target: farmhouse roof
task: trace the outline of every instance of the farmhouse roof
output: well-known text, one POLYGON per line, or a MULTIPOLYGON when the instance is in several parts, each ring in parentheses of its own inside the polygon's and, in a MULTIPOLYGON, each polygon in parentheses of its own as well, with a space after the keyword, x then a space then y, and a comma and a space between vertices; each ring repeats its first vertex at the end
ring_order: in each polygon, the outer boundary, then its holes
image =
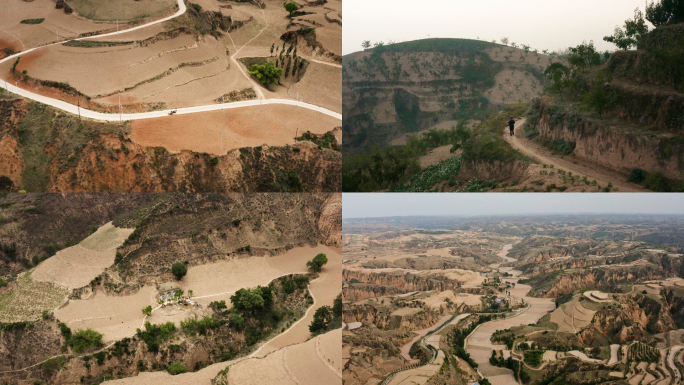
POLYGON ((158 290, 158 291, 163 292, 179 289, 179 286, 174 283, 170 282, 169 282, 159 285, 158 290))

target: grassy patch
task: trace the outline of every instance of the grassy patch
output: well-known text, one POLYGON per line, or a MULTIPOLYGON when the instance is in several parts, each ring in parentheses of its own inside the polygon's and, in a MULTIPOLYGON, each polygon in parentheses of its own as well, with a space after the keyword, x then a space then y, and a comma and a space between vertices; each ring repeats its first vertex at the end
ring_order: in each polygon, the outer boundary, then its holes
POLYGON ((100 140, 100 134, 107 133, 116 135, 125 133, 128 128, 114 123, 97 122, 85 120, 81 121, 74 115, 56 112, 54 108, 35 102, 31 102, 27 113, 23 119, 19 122, 18 131, 19 140, 23 147, 26 167, 22 175, 22 190, 37 192, 46 191, 48 187, 50 168, 56 160, 59 172, 63 172, 70 167, 76 166, 80 160, 81 153, 88 143, 100 140), (45 150, 49 148, 56 148, 55 157, 45 150))
POLYGON ((496 114, 483 121, 473 130, 473 134, 469 140, 464 143, 463 148, 463 160, 468 161, 503 161, 522 160, 526 158, 523 155, 516 151, 506 144, 503 138, 502 133, 503 128, 511 116, 520 116, 524 114, 527 109, 527 103, 519 103, 507 107, 502 113, 496 114))
POLYGON ((461 156, 452 158, 451 158, 437 164, 429 166, 418 174, 412 177, 408 183, 397 186, 391 189, 392 192, 423 192, 434 191, 433 189, 435 185, 441 182, 446 181, 458 174, 461 164, 461 156))
POLYGON ((44 310, 52 311, 62 303, 68 294, 66 290, 57 288, 48 283, 38 282, 32 280, 29 273, 27 273, 17 279, 18 287, 19 288, 0 294, 0 322, 14 322, 40 319, 44 310))
POLYGON ((76 41, 78 40, 71 40, 64 43, 63 46, 78 47, 83 47, 87 48, 96 47, 104 47, 124 45, 129 45, 135 43, 134 41, 123 41, 119 42, 109 41, 102 41, 82 40, 76 41))
POLYGON ((639 184, 650 190, 657 192, 680 192, 684 191, 684 181, 670 179, 666 177, 661 173, 657 172, 651 172, 638 168, 633 168, 628 176, 628 181, 637 184, 639 184))
POLYGON ((42 18, 38 18, 36 19, 26 19, 21 21, 20 23, 25 24, 39 24, 41 23, 46 19, 42 18))
POLYGON ((481 51, 493 47, 499 46, 499 44, 479 40, 463 39, 441 38, 433 38, 431 39, 424 39, 398 43, 384 46, 383 49, 387 51, 398 52, 428 52, 432 51, 441 52, 464 51, 468 51, 472 50, 477 51, 481 51))
POLYGON ((175 8, 175 1, 171 0, 155 1, 154 2, 146 1, 110 0, 105 1, 95 0, 69 0, 69 5, 81 16, 92 20, 111 21, 129 21, 158 16, 175 8))
POLYGON ((550 149, 555 153, 563 155, 568 155, 573 152, 576 146, 574 142, 570 142, 559 138, 554 139, 542 138, 541 143, 545 146, 550 149))

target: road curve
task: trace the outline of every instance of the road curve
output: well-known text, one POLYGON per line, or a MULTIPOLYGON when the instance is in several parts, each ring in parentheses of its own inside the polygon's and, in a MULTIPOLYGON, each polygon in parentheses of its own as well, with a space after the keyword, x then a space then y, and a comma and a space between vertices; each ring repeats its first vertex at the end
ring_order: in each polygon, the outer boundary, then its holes
POLYGON ((610 182, 622 192, 639 192, 650 191, 638 185, 625 181, 625 176, 607 168, 578 158, 574 159, 561 158, 550 153, 534 142, 524 138, 524 127, 527 119, 523 118, 517 122, 517 124, 514 136, 510 136, 508 126, 503 127, 503 139, 507 143, 514 149, 542 164, 552 164, 561 169, 572 172, 575 175, 585 175, 591 180, 596 180, 600 186, 605 186, 610 182))
MULTIPOLYGON (((85 109, 69 103, 37 94, 20 88, 5 81, 1 81, 0 86, 12 93, 59 109, 74 114, 79 114, 83 117, 96 120, 109 121, 139 120, 167 116, 173 109, 141 113, 121 114, 103 113, 85 109)), ((295 106, 319 112, 337 119, 342 120, 342 114, 314 105, 298 101, 283 99, 262 99, 222 104, 216 104, 174 109, 179 114, 185 114, 212 111, 223 109, 238 108, 270 104, 282 104, 295 106)), ((138 26, 124 30, 109 33, 78 38, 73 40, 85 40, 111 36, 133 31, 170 20, 185 13, 187 9, 183 0, 178 0, 179 10, 173 15, 138 26)), ((63 43, 64 42, 56 42, 17 53, 0 60, 0 64, 18 57, 35 50, 63 43)))

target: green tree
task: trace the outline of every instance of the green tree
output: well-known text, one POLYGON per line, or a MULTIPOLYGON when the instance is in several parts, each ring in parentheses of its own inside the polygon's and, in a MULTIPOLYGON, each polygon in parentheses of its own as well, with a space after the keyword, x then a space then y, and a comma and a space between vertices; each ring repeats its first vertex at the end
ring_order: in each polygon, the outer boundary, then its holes
POLYGON ((192 298, 194 293, 193 290, 189 289, 191 290, 188 290, 188 298, 192 298))
POLYGON ((209 307, 216 311, 221 311, 219 310, 227 309, 227 306, 225 300, 220 300, 222 301, 214 301, 210 302, 209 307))
POLYGON ((229 325, 239 331, 240 331, 244 328, 245 320, 240 314, 232 314, 229 319, 229 325))
POLYGON ((585 40, 583 43, 575 47, 569 47, 570 54, 568 58, 568 62, 575 73, 582 73, 586 69, 592 66, 601 65, 601 55, 596 50, 596 49, 592 40, 588 44, 585 40))
POLYGON ((152 310, 152 308, 149 304, 148 306, 142 309, 142 313, 147 316, 151 316, 152 310))
POLYGON ((608 96, 606 90, 605 80, 602 73, 598 73, 595 78, 590 91, 583 95, 584 102, 591 108, 595 110, 599 115, 600 118, 608 105, 608 96))
POLYGON ((343 304, 341 294, 338 294, 333 303, 333 309, 332 307, 333 315, 336 318, 340 318, 342 315, 343 308, 343 304))
POLYGON ((322 253, 317 254, 312 260, 307 262, 307 267, 313 272, 320 272, 323 265, 327 264, 328 260, 326 254, 322 253))
POLYGON ((170 375, 175 375, 187 372, 187 368, 185 366, 182 362, 177 362, 170 364, 167 368, 168 373, 172 374, 170 375))
POLYGON ((648 52, 655 58, 654 63, 659 70, 668 74, 672 81, 672 85, 675 90, 679 91, 682 86, 682 83, 684 79, 684 55, 684 37, 675 38, 671 36, 667 36, 662 46, 657 46, 653 45, 648 47, 648 52))
POLYGON ((551 84, 552 89, 560 94, 562 101, 562 95, 563 89, 567 87, 569 80, 570 71, 568 67, 567 67, 561 63, 555 62, 557 63, 550 64, 546 69, 544 73, 547 78, 551 84))
POLYGON ((315 311, 313 320, 309 326, 309 329, 312 334, 316 334, 321 332, 325 330, 332 319, 332 314, 330 306, 322 306, 315 311))
POLYGON ((290 279, 286 279, 283 283, 282 288, 283 286, 283 290, 286 294, 290 294, 294 292, 296 288, 296 284, 295 284, 294 280, 290 279))
POLYGON ((177 280, 181 280, 187 273, 187 268, 185 264, 179 262, 172 264, 172 272, 175 277, 177 280))
POLYGON ((275 47, 275 44, 273 43, 270 49, 270 56, 273 56, 273 52, 275 47))
POLYGON ((646 6, 646 19, 652 23, 656 27, 684 22, 684 0, 662 0, 658 3, 652 2, 646 6))
POLYGON ((637 7, 634 12, 634 20, 630 19, 626 20, 624 26, 625 30, 624 31, 618 26, 615 27, 614 34, 611 36, 605 36, 603 40, 614 44, 619 48, 625 50, 637 45, 641 42, 648 32, 648 27, 645 23, 643 14, 637 7))
POLYGON ((273 62, 268 62, 264 65, 254 64, 249 67, 250 74, 256 77, 261 83, 265 85, 274 84, 278 84, 279 80, 283 74, 283 69, 276 67, 273 62))
POLYGON ((88 348, 93 347, 102 346, 102 337, 103 335, 98 332, 91 329, 86 329, 84 330, 78 330, 74 332, 69 341, 75 352, 79 353, 88 348))
POLYGON ((285 8, 289 13, 291 15, 293 15, 291 14, 299 9, 299 6, 294 2, 291 1, 284 4, 285 8))
POLYGON ((263 308, 265 304, 265 301, 259 288, 253 289, 246 289, 244 288, 237 291, 230 299, 234 307, 239 310, 246 310, 254 312, 263 308))
POLYGON ((181 299, 184 293, 185 292, 181 289, 177 289, 174 293, 174 299, 177 301, 181 299))
POLYGON ((367 49, 369 49, 371 47, 371 43, 370 40, 364 40, 361 45, 364 50, 367 49))

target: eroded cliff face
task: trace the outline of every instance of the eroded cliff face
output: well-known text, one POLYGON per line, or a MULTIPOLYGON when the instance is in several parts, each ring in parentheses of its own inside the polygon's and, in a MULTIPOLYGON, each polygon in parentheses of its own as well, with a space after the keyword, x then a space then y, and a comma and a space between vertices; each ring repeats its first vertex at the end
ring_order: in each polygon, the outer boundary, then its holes
POLYGON ((385 286, 381 286, 369 284, 352 284, 343 288, 342 295, 345 300, 354 302, 369 298, 374 298, 389 295, 394 295, 406 293, 406 291, 400 288, 385 286))
POLYGON ((535 102, 533 107, 540 114, 539 123, 534 126, 536 130, 542 138, 553 139, 561 139, 567 142, 575 143, 575 148, 572 154, 577 157, 603 166, 622 173, 628 173, 631 168, 639 168, 653 172, 660 172, 668 178, 679 179, 684 178, 684 146, 679 139, 663 133, 651 132, 636 129, 634 123, 626 123, 621 127, 603 120, 598 120, 585 117, 563 110, 563 107, 552 105, 548 97, 542 97, 535 102))
POLYGON ((646 296, 637 294, 619 297, 619 302, 601 310, 596 313, 589 327, 581 332, 579 337, 582 343, 591 345, 597 333, 609 339, 611 343, 624 343, 628 341, 640 339, 651 334, 666 332, 675 328, 670 313, 656 301, 646 296))
POLYGON ((318 226, 319 230, 325 239, 327 245, 331 246, 342 247, 342 196, 340 193, 336 193, 329 196, 324 203, 318 222, 318 226))
POLYGON ((399 288, 406 292, 417 291, 430 291, 435 290, 439 291, 452 290, 461 286, 460 282, 439 276, 426 277, 422 277, 412 274, 400 275, 396 275, 384 273, 366 273, 361 271, 343 270, 343 281, 358 282, 374 284, 380 286, 389 286, 399 288))
POLYGON ((474 179, 487 180, 498 180, 523 179, 529 166, 527 162, 517 160, 504 162, 495 160, 493 161, 463 161, 457 177, 466 180, 474 179))
MULTIPOLYGON (((130 238, 120 249, 129 267, 135 274, 114 279, 134 287, 147 282, 173 279, 170 270, 173 263, 188 261, 190 266, 204 264, 229 257, 248 257, 254 255, 278 255, 299 246, 323 244, 335 247, 339 244, 341 223, 335 224, 341 214, 341 206, 335 203, 339 198, 339 194, 313 193, 289 194, 268 193, 258 194, 165 194, 153 204, 140 209, 152 211, 143 218, 126 224, 122 218, 121 226, 136 227, 136 235, 130 238), (249 250, 244 249, 246 245, 250 245, 249 250)), ((113 267, 107 273, 117 277, 118 271, 113 267)))
POLYGON ((250 192, 273 191, 296 192, 300 191, 317 192, 341 191, 341 153, 302 140, 291 146, 275 147, 265 146, 237 149, 219 157, 188 151, 170 153, 164 148, 143 147, 129 140, 127 125, 79 120, 49 107, 19 99, 0 99, 0 175, 11 179, 11 186, 3 189, 10 191, 25 190, 35 192, 205 192, 250 192))
MULTIPOLYGON (((0 372, 22 368, 41 361, 46 357, 51 357, 60 354, 60 349, 62 345, 62 338, 60 334, 60 330, 56 322, 51 320, 41 320, 34 323, 30 326, 27 324, 2 325, 6 327, 0 328, 0 372)), ((0 374, 0 379, 2 379, 2 374, 0 374)))
MULTIPOLYGON (((78 192, 85 191, 114 192, 129 192, 202 191, 223 192, 237 191, 246 192, 269 191, 340 191, 341 155, 336 151, 321 149, 309 142, 300 142, 293 146, 246 148, 235 150, 218 157, 186 151, 172 154, 162 148, 146 148, 122 138, 102 134, 99 141, 91 141, 84 148, 77 164, 67 168, 53 161, 48 190, 55 192, 61 191, 78 192), (297 176, 298 183, 288 177, 288 173, 297 176)), ((53 156, 59 155, 55 149, 53 156)))
POLYGON ((424 329, 434 325, 449 309, 443 308, 437 310, 431 309, 425 309, 414 314, 410 315, 392 315, 387 308, 379 307, 376 305, 359 305, 345 308, 343 314, 343 322, 347 323, 356 322, 361 322, 364 324, 374 324, 378 329, 389 330, 402 330, 407 331, 424 329))
POLYGON ((684 328, 684 290, 677 288, 668 288, 663 290, 666 305, 672 317, 674 323, 677 328, 684 328))
POLYGON ((572 273, 558 278, 551 276, 547 278, 552 280, 549 288, 544 288, 532 283, 533 288, 530 293, 531 296, 538 297, 554 298, 578 290, 589 288, 594 288, 605 291, 613 291, 617 290, 617 285, 626 284, 635 282, 662 278, 668 275, 660 268, 656 268, 649 266, 637 267, 628 270, 626 269, 609 269, 611 270, 597 269, 572 273))

